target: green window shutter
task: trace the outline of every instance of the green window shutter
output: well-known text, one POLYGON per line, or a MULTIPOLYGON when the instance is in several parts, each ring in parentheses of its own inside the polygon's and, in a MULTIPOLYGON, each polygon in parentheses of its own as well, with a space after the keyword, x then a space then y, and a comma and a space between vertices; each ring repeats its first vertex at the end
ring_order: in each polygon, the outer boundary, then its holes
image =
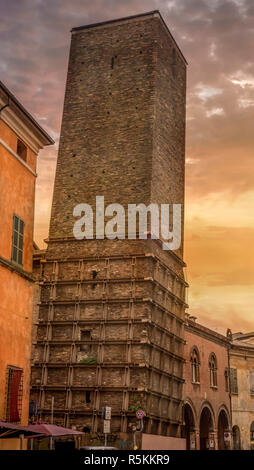
POLYGON ((18 265, 22 266, 23 262, 23 257, 24 235, 24 221, 21 219, 16 215, 14 215, 13 218, 13 226, 12 247, 12 253, 11 258, 13 262, 18 264, 18 265))

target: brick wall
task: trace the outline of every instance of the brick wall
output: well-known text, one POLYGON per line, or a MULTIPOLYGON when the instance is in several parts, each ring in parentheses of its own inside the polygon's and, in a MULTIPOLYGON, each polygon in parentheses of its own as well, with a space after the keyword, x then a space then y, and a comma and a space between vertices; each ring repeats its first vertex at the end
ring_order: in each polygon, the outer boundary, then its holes
POLYGON ((72 235, 73 223, 72 211, 75 204, 85 202, 94 207, 95 195, 105 195, 105 204, 116 202, 125 206, 130 203, 170 202, 183 203, 184 162, 185 70, 183 59, 158 13, 100 26, 73 31, 58 159, 46 262, 43 266, 37 346, 34 358, 32 394, 38 400, 42 416, 47 417, 49 396, 54 390, 58 393, 55 403, 55 416, 62 424, 89 427, 92 433, 100 434, 102 429, 101 408, 105 403, 113 407, 111 436, 127 436, 136 422, 135 409, 139 406, 146 411, 145 428, 148 433, 176 436, 179 430, 183 378, 183 330, 185 303, 185 283, 183 273, 182 251, 176 254, 162 250, 160 242, 153 240, 75 240, 72 235), (86 402, 86 392, 90 392, 90 403, 86 402), (174 74, 179 70, 179 86, 174 74), (172 146, 169 153, 170 139, 173 135, 172 146))

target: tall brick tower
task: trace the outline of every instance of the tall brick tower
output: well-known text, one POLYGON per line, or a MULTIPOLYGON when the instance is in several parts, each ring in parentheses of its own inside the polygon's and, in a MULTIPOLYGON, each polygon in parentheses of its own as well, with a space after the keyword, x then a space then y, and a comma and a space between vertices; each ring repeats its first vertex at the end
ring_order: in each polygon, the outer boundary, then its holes
POLYGON ((43 419, 49 418, 52 396, 54 396, 54 421, 64 426, 75 426, 93 435, 102 433, 101 407, 107 405, 112 406, 111 440, 126 439, 136 421, 135 412, 139 407, 145 411, 144 432, 167 436, 178 436, 181 419, 181 408, 183 356, 183 326, 185 306, 185 282, 183 272, 183 246, 176 252, 163 250, 161 242, 153 239, 141 240, 110 240, 106 239, 76 240, 73 236, 73 209, 76 204, 88 202, 94 209, 96 196, 104 196, 105 204, 120 203, 125 207, 132 203, 180 203, 184 206, 185 93, 186 85, 186 61, 157 10, 145 14, 73 29, 59 151, 56 174, 49 237, 45 261, 41 263, 40 285, 41 290, 36 351, 32 371, 32 398, 39 401, 39 412, 43 419))

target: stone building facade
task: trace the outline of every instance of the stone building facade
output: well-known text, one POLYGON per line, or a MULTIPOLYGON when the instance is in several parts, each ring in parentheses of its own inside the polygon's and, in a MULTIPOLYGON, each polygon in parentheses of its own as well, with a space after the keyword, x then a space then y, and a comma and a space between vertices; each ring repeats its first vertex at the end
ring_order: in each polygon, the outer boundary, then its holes
MULTIPOLYGON (((32 273, 34 210, 37 157, 40 149, 54 142, 4 84, 0 81, 0 205, 1 209, 0 232, 0 420, 24 425, 28 424, 28 416, 30 381, 30 341, 32 321, 33 287, 34 279, 32 273)), ((19 449, 19 439, 0 439, 0 449, 19 449)))
POLYGON ((229 337, 231 340, 230 359, 231 377, 232 421, 233 443, 233 449, 251 450, 250 449, 254 450, 254 333, 236 333, 232 335, 229 330, 229 337))
POLYGON ((182 205, 182 221, 184 204, 185 96, 186 82, 186 62, 159 13, 155 11, 147 14, 73 29, 72 36, 63 117, 47 250, 39 274, 41 295, 38 316, 37 339, 33 360, 31 398, 39 403, 39 415, 44 419, 49 418, 52 396, 54 396, 54 421, 64 426, 75 426, 100 439, 102 429, 101 408, 106 405, 112 406, 111 430, 108 441, 126 440, 136 423, 135 411, 139 408, 145 410, 144 431, 150 434, 179 437, 181 421, 181 407, 183 380, 183 364, 185 297, 186 283, 184 279, 183 243, 177 252, 163 250, 161 241, 150 238, 144 239, 106 239, 76 240, 73 235, 73 209, 76 204, 87 203, 94 209, 96 196, 104 196, 106 205, 119 202, 126 209, 128 204, 177 203, 182 205))
POLYGON ((185 359, 184 372, 185 383, 183 389, 183 420, 182 437, 186 438, 186 448, 194 450, 206 450, 231 449, 231 414, 230 391, 229 364, 229 354, 230 342, 228 338, 198 323, 191 317, 187 317, 185 328, 185 338, 186 344, 184 350, 185 359))

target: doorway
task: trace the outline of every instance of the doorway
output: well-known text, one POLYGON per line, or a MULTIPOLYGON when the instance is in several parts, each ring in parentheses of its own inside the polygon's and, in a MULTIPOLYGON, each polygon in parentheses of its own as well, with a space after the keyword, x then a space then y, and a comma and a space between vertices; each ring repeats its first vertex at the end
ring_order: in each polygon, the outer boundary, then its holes
POLYGON ((209 450, 209 448, 213 448, 210 446, 209 439, 209 433, 214 430, 213 429, 213 422, 211 413, 209 408, 208 407, 204 407, 201 414, 200 419, 200 450, 209 450))
POLYGON ((183 419, 184 423, 182 427, 182 433, 181 431, 182 438, 186 439, 186 450, 189 450, 194 447, 192 447, 190 441, 190 434, 194 432, 195 426, 194 418, 192 409, 190 405, 189 404, 185 404, 183 410, 183 419))
POLYGON ((225 411, 223 410, 221 410, 218 420, 218 449, 220 450, 224 450, 228 448, 225 441, 224 434, 225 432, 229 430, 229 425, 227 416, 225 411))

